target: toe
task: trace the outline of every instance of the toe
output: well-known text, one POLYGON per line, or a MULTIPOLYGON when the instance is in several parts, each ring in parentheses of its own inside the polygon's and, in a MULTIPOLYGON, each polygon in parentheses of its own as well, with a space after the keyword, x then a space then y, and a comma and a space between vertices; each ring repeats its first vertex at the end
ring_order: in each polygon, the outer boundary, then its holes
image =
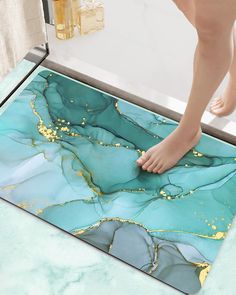
POLYGON ((217 108, 219 109, 215 109, 211 112, 214 114, 218 116, 223 116, 227 114, 228 113, 224 112, 225 111, 221 108, 217 108))
POLYGON ((150 157, 150 155, 146 153, 145 154, 141 156, 141 157, 137 159, 137 163, 140 165, 143 165, 150 157))
POLYGON ((159 173, 157 174, 163 174, 161 173, 165 172, 165 170, 166 170, 164 165, 161 165, 157 172, 159 173))
POLYGON ((213 111, 216 109, 218 109, 224 107, 224 106, 223 102, 222 104, 218 104, 210 107, 210 110, 214 110, 213 111))
POLYGON ((212 102, 211 105, 211 106, 220 105, 218 104, 223 104, 224 102, 224 101, 221 97, 220 99, 216 99, 218 100, 212 102))
POLYGON ((153 160, 154 162, 153 158, 149 158, 148 162, 147 160, 143 166, 142 164, 142 169, 145 170, 147 170, 148 169, 151 164, 152 166, 153 160))
POLYGON ((159 169, 163 166, 162 162, 159 162, 155 167, 153 170, 154 173, 159 173, 159 169))
POLYGON ((211 110, 214 111, 220 109, 225 105, 222 104, 221 104, 211 107, 211 110))
POLYGON ((224 105, 223 101, 222 103, 219 103, 211 107, 213 109, 215 109, 220 108, 224 106, 224 105))
POLYGON ((220 95, 220 97, 218 97, 212 100, 211 104, 217 103, 224 100, 223 99, 220 95))
POLYGON ((216 108, 211 108, 210 111, 212 114, 217 114, 217 115, 221 113, 222 111, 222 107, 214 107, 216 108))
POLYGON ((215 105, 223 102, 222 98, 219 98, 215 100, 211 103, 211 106, 214 106, 215 105))
POLYGON ((140 167, 142 164, 142 159, 140 158, 136 160, 136 162, 140 167))
POLYGON ((222 113, 223 112, 223 108, 221 107, 215 107, 217 108, 212 108, 211 111, 213 114, 217 114, 218 115, 222 113))
POLYGON ((220 112, 222 109, 221 107, 215 107, 217 108, 213 108, 213 111, 216 113, 220 112))
POLYGON ((159 162, 156 160, 148 167, 147 171, 150 172, 154 172, 154 170, 158 165, 159 162))

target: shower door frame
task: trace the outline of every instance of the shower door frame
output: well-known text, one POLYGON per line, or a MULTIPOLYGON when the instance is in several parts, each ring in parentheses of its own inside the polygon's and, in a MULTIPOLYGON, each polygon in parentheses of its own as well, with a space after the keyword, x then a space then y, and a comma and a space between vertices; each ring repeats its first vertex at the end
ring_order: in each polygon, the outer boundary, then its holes
MULTIPOLYGON (((0 108, 6 102, 29 77, 42 63, 47 57, 50 53, 49 49, 49 45, 47 41, 46 43, 38 46, 34 48, 26 55, 24 59, 33 63, 34 65, 31 69, 16 85, 0 103, 0 108)), ((46 23, 51 23, 52 14, 52 10, 50 8, 50 2, 47 0, 42 0, 43 9, 44 11, 45 21, 45 25, 46 27, 46 23)))
POLYGON ((0 103, 0 108, 19 88, 31 75, 42 63, 47 57, 49 54, 49 47, 48 43, 46 43, 41 46, 36 47, 30 52, 26 55, 24 59, 33 63, 34 63, 34 65, 31 69, 16 85, 0 103))

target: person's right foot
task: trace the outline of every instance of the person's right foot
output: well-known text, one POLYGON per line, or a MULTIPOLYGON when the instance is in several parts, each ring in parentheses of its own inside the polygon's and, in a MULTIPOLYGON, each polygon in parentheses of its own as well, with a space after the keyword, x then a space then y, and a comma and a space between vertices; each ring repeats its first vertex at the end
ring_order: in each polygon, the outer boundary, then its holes
POLYGON ((201 126, 199 126, 199 129, 195 131, 190 128, 186 130, 179 126, 175 130, 159 143, 149 148, 147 152, 139 158, 138 157, 137 162, 138 166, 142 166, 142 169, 151 172, 161 174, 167 170, 171 168, 191 149, 198 143, 201 137, 202 133, 201 126))

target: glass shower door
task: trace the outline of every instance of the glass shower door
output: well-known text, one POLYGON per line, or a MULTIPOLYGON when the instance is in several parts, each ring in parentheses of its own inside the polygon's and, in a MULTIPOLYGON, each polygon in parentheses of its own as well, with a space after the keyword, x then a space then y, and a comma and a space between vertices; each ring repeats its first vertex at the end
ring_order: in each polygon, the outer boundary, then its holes
POLYGON ((16 68, 12 71, 2 80, 0 80, 0 105, 2 105, 18 88, 42 62, 48 55, 49 52, 47 43, 43 45, 33 48, 25 57, 22 61, 19 62, 16 68))

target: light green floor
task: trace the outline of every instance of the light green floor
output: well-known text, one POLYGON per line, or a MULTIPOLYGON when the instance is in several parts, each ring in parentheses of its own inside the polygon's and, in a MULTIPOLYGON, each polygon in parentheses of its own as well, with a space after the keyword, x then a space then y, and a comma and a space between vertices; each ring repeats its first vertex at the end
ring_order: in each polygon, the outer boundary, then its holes
MULTIPOLYGON (((180 293, 154 279, 110 257, 88 245, 69 236, 60 231, 16 208, 1 201, 0 206, 0 273, 4 275, 0 278, 1 294, 82 294, 93 293, 96 289, 96 294, 170 294, 176 294, 180 293)), ((199 294, 235 294, 234 289, 234 277, 236 273, 236 268, 234 264, 236 253, 233 249, 236 242, 235 226, 233 226, 230 231, 224 243, 203 288, 199 294)), ((6 89, 6 85, 1 84, 1 89, 6 89)), ((19 71, 15 76, 19 79, 19 71)), ((11 79, 15 79, 12 75, 11 79)))

